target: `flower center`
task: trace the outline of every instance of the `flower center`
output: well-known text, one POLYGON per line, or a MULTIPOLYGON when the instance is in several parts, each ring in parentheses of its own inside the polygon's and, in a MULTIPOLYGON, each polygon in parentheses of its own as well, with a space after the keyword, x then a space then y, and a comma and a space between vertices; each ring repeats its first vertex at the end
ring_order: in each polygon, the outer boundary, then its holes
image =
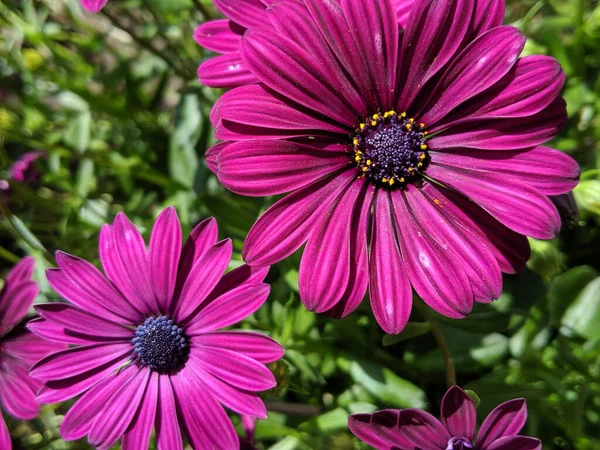
POLYGON ((161 316, 148 318, 145 322, 136 328, 135 336, 132 340, 137 361, 143 365, 148 366, 153 370, 161 373, 165 373, 177 368, 186 361, 189 351, 188 339, 183 330, 170 319, 162 314, 161 316))
POLYGON ((407 118, 406 113, 398 114, 394 111, 389 111, 382 114, 375 114, 359 125, 353 136, 353 161, 357 166, 361 175, 365 177, 374 185, 390 187, 402 187, 411 182, 415 181, 426 168, 429 161, 428 147, 425 141, 427 133, 424 124, 417 124, 413 118, 407 118))
POLYGON ((474 448, 472 442, 468 439, 464 437, 453 437, 448 441, 448 445, 446 450, 471 450, 474 448))

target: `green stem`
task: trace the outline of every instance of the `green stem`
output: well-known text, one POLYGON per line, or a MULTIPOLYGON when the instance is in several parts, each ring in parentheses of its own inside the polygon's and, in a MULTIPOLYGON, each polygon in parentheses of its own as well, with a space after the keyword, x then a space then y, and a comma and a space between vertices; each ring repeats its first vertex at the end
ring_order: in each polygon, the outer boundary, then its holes
POLYGON ((443 359, 446 376, 447 387, 449 388, 457 384, 453 359, 448 345, 443 332, 433 313, 431 311, 428 306, 418 300, 413 302, 421 314, 429 323, 431 328, 431 332, 437 344, 441 351, 443 359))

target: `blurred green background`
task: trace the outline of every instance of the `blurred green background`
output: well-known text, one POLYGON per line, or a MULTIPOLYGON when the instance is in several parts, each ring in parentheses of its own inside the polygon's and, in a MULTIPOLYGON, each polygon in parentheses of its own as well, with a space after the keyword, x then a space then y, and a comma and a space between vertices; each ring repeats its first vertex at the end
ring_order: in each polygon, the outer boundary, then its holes
MULTIPOLYGON (((37 277, 43 287, 38 301, 58 300, 43 278, 43 268, 53 266, 53 253, 57 248, 97 263, 97 238, 100 227, 124 210, 146 236, 157 214, 167 205, 175 205, 186 232, 201 219, 211 215, 218 219, 221 237, 233 237, 238 266, 242 241, 255 219, 276 199, 247 199, 227 192, 205 166, 202 154, 214 142, 207 113, 221 92, 201 86, 196 79, 196 67, 208 56, 192 40, 196 24, 219 15, 209 0, 114 0, 97 16, 83 12, 77 0, 0 0, 0 180, 14 161, 28 151, 41 150, 44 154, 37 164, 41 176, 32 184, 9 181, 9 188, 0 198, 4 212, 0 225, 0 270, 4 272, 26 253, 38 259, 37 277)), ((506 22, 520 28, 529 39, 524 53, 550 54, 559 60, 568 75, 564 95, 568 103, 569 121, 561 136, 549 145, 573 155, 582 165, 582 181, 574 193, 581 213, 556 241, 532 241, 533 255, 525 273, 506 277, 503 296, 491 305, 479 305, 469 318, 459 322, 435 316, 449 344, 455 362, 459 384, 480 396, 480 421, 498 402, 524 396, 530 405, 526 434, 542 438, 545 449, 600 449, 600 97, 600 4, 591 0, 508 0, 506 22)), ((347 431, 347 414, 385 408, 424 407, 436 414, 446 388, 442 358, 425 320, 416 309, 406 331, 399 337, 385 336, 376 324, 367 301, 351 317, 337 322, 305 311, 299 300, 297 283, 298 253, 272 268, 268 278, 273 290, 266 306, 241 326, 269 333, 288 349, 284 361, 272 367, 279 381, 278 388, 264 396, 271 411, 269 420, 257 423, 257 449, 366 449, 347 431)), ((6 416, 16 449, 89 449, 85 440, 67 443, 60 440, 57 428, 69 404, 45 406, 39 419, 24 424, 6 416)))

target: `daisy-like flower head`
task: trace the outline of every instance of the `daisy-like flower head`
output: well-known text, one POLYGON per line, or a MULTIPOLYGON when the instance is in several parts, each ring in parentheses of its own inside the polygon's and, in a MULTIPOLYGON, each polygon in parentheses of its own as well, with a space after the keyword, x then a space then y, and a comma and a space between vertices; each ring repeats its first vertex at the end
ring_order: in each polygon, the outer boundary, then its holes
MULTIPOLYGON (((201 82, 209 86, 219 88, 234 87, 258 83, 258 79, 248 68, 241 56, 240 49, 243 34, 248 29, 258 27, 271 27, 268 7, 277 2, 274 0, 215 0, 214 4, 226 18, 207 22, 200 25, 195 30, 194 37, 198 44, 205 48, 222 55, 209 59, 198 68, 198 75, 201 82)), ((413 0, 392 0, 395 6, 398 23, 405 27, 413 0)))
MULTIPOLYGON (((0 399, 3 409, 17 419, 30 420, 36 417, 39 412, 39 406, 34 396, 43 384, 29 376, 29 370, 33 364, 48 354, 65 347, 64 345, 49 342, 35 335, 26 329, 24 319, 32 305, 39 290, 37 283, 31 279, 34 268, 35 260, 29 256, 21 260, 9 273, 4 281, 4 285, 0 293, 0 399)), ((8 450, 12 448, 10 435, 3 418, 0 416, 0 448, 8 450)))
POLYGON ((57 253, 58 269, 51 269, 46 273, 51 286, 71 303, 51 303, 37 306, 41 318, 29 325, 34 332, 45 338, 71 344, 72 348, 52 354, 34 366, 31 373, 46 383, 37 397, 41 403, 55 403, 83 394, 67 413, 61 426, 61 436, 66 440, 79 439, 86 435, 93 446, 106 450, 122 437, 123 450, 147 448, 151 432, 155 428, 158 450, 182 450, 182 430, 193 448, 239 449, 239 439, 223 405, 238 413, 263 418, 268 414, 257 392, 275 387, 275 378, 265 365, 282 357, 283 349, 269 337, 256 333, 218 330, 236 323, 256 311, 268 297, 269 286, 262 282, 269 269, 242 266, 224 275, 231 259, 231 240, 217 241, 217 226, 213 218, 196 226, 182 249, 181 229, 175 210, 169 207, 156 219, 148 250, 140 233, 124 214, 118 214, 112 226, 107 225, 101 230, 99 251, 106 278, 89 262, 63 253, 57 253))
POLYGON ((475 440, 476 422, 476 413, 475 406, 467 394, 457 386, 453 386, 444 396, 441 406, 441 421, 424 411, 416 409, 394 410, 384 410, 369 414, 354 414, 349 417, 348 425, 354 435, 378 450, 542 450, 542 443, 537 439, 518 435, 528 419, 525 399, 517 399, 506 402, 495 408, 483 422, 475 440))
POLYGON ((88 11, 92 13, 97 13, 101 11, 104 7, 108 1, 109 0, 81 0, 81 3, 84 8, 88 11))
POLYGON ((572 158, 540 144, 555 136, 566 120, 565 102, 559 95, 565 76, 558 62, 547 56, 519 57, 526 40, 516 28, 501 25, 505 4, 500 0, 417 0, 411 9, 406 31, 397 24, 392 0, 284 0, 270 5, 269 18, 272 28, 253 28, 245 32, 241 46, 241 59, 261 83, 229 90, 216 104, 210 116, 221 142, 207 151, 207 164, 229 190, 252 197, 291 193, 268 209, 251 229, 242 252, 249 265, 269 265, 288 257, 306 242, 299 273, 300 296, 308 309, 342 318, 354 310, 368 291, 377 323, 388 333, 400 333, 411 314, 412 289, 437 312, 452 318, 464 318, 477 302, 489 302, 501 295, 502 274, 521 271, 530 254, 527 238, 552 239, 560 229, 560 216, 548 196, 570 192, 578 182, 579 168, 572 158))

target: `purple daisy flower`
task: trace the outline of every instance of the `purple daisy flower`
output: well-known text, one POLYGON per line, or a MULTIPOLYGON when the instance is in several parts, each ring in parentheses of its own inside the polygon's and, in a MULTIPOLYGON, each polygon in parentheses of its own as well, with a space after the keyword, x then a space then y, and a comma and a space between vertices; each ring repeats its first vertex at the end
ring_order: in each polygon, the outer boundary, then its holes
POLYGON ((254 196, 286 195, 263 214, 248 234, 242 254, 249 265, 269 265, 284 259, 306 243, 299 272, 300 297, 308 309, 342 318, 357 308, 369 288, 371 305, 378 322, 387 333, 400 333, 411 314, 412 289, 437 312, 452 318, 464 318, 476 303, 496 300, 502 291, 502 274, 520 271, 531 254, 526 236, 552 239, 560 229, 560 216, 548 196, 570 192, 579 180, 579 167, 570 156, 540 145, 555 135, 566 121, 565 101, 559 96, 565 77, 558 61, 546 56, 519 57, 526 40, 515 27, 501 26, 504 4, 501 0, 419 0, 413 5, 405 32, 398 26, 392 0, 304 0, 300 2, 285 0, 271 6, 270 20, 274 28, 248 29, 241 43, 241 58, 261 84, 238 87, 223 95, 210 114, 220 143, 207 151, 207 164, 225 186, 238 194, 254 196))
POLYGON ((81 3, 84 8, 88 11, 93 13, 97 13, 101 11, 104 7, 108 1, 109 0, 81 0, 81 3))
POLYGON ((37 306, 41 318, 29 327, 43 337, 75 346, 51 355, 34 366, 30 373, 45 382, 37 398, 42 403, 55 403, 83 394, 66 414, 60 429, 64 440, 79 439, 86 435, 92 446, 108 449, 123 435, 123 450, 146 449, 154 426, 159 450, 183 449, 181 429, 194 449, 239 449, 239 439, 223 405, 238 413, 265 418, 268 412, 257 392, 267 390, 277 385, 274 376, 264 364, 280 359, 284 351, 273 339, 258 333, 218 330, 238 322, 257 310, 267 298, 270 286, 262 282, 269 269, 243 266, 223 275, 230 262, 232 247, 230 239, 217 242, 217 226, 214 219, 205 220, 196 227, 182 249, 180 224, 174 208, 168 208, 156 219, 148 250, 140 233, 124 214, 117 215, 113 225, 104 225, 100 235, 99 254, 107 279, 90 262, 59 252, 56 256, 59 268, 47 271, 48 281, 57 292, 73 304, 51 303, 37 306))
POLYGON ((475 440, 476 422, 476 413, 475 406, 467 394, 459 386, 454 386, 446 392, 441 405, 441 422, 427 412, 416 409, 394 410, 384 410, 369 414, 354 414, 349 417, 348 425, 353 434, 361 440, 379 450, 542 450, 542 443, 537 439, 518 435, 528 419, 525 399, 516 399, 503 403, 494 409, 483 422, 475 440))
MULTIPOLYGON (((24 318, 31 307, 39 291, 37 283, 31 279, 36 261, 31 257, 25 257, 9 273, 4 281, 4 285, 0 293, 0 400, 4 409, 11 415, 21 420, 31 420, 39 414, 39 406, 34 397, 43 384, 29 376, 29 370, 34 363, 50 353, 62 349, 65 345, 48 342, 28 331, 25 327, 24 318)), ((7 450, 12 448, 11 440, 5 421, 0 416, 0 448, 7 450)))
MULTIPOLYGON (((196 28, 194 37, 198 44, 205 48, 222 55, 210 59, 199 66, 198 73, 200 81, 210 87, 223 88, 234 87, 258 83, 258 79, 249 69, 241 57, 240 48, 242 37, 246 30, 252 28, 270 26, 270 16, 278 6, 276 0, 215 0, 214 4, 227 19, 214 20, 202 24, 196 28)), ((404 27, 414 0, 392 0, 395 4, 398 23, 404 27)))
POLYGON ((41 151, 32 151, 24 154, 9 168, 9 178, 12 180, 28 184, 32 184, 38 181, 40 177, 40 172, 36 164, 39 159, 45 156, 45 153, 41 151))

